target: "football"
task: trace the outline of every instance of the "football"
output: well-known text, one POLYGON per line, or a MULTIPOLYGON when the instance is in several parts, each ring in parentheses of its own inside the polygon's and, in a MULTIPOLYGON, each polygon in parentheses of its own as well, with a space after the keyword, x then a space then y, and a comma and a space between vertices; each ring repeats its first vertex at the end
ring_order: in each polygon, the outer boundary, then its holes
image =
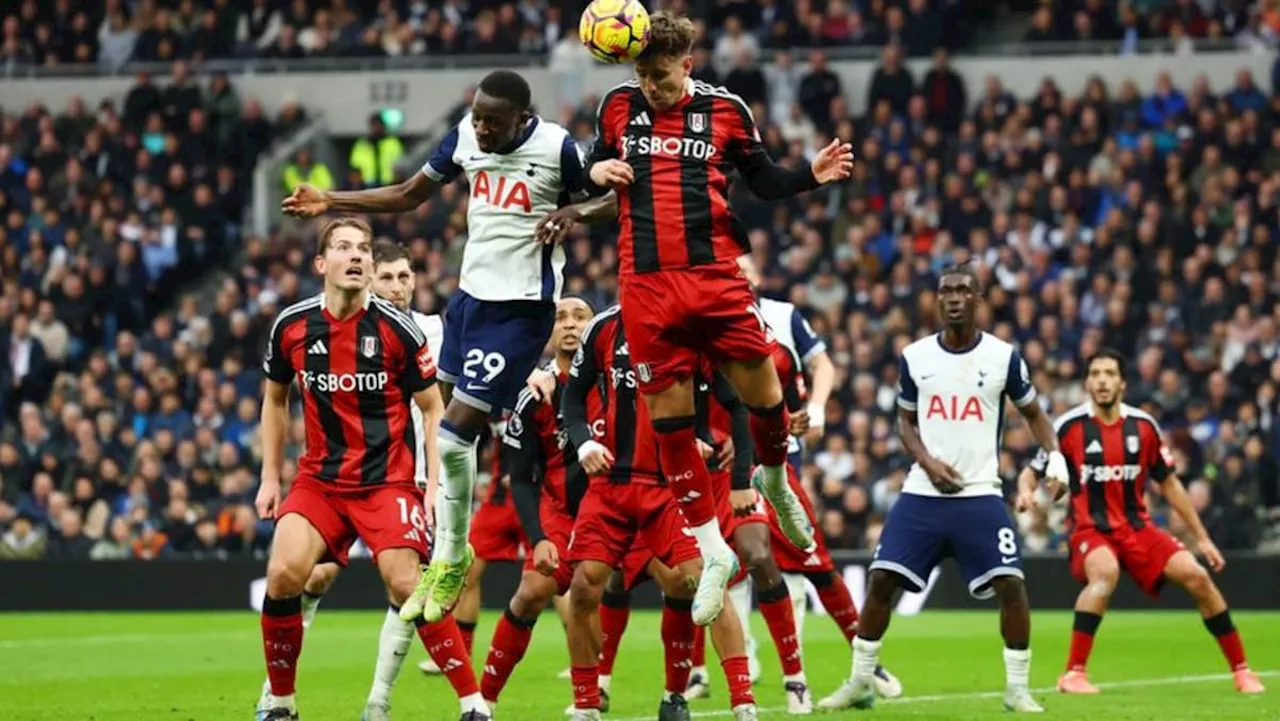
POLYGON ((615 64, 635 61, 647 44, 650 27, 650 19, 647 11, 639 0, 593 0, 582 13, 579 27, 580 39, 592 55, 601 62, 615 64))

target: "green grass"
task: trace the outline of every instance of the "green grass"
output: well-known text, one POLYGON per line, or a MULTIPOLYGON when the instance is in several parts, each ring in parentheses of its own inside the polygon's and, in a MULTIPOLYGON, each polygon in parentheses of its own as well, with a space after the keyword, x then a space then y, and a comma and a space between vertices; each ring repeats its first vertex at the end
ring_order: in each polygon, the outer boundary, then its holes
MULTIPOLYGON (((240 721, 250 719, 264 672, 257 618, 249 613, 95 614, 0 614, 0 718, 4 721, 240 721)), ((1050 691, 1063 663, 1072 622, 1069 613, 1040 612, 1035 615, 1033 682, 1051 717, 1078 719, 1095 716, 1111 721, 1280 720, 1280 691, 1251 699, 1236 694, 1216 645, 1193 612, 1111 613, 1102 626, 1090 669, 1105 694, 1094 698, 1064 697, 1050 691)), ((996 613, 990 610, 969 612, 927 611, 918 617, 896 619, 884 643, 883 660, 904 682, 907 697, 866 712, 850 711, 827 718, 929 719, 966 721, 1003 715, 997 692, 1004 686, 996 613)), ((305 721, 354 721, 359 718, 372 673, 381 613, 327 611, 322 608, 308 637, 301 662, 298 705, 305 721)), ((555 677, 568 663, 561 628, 551 615, 537 629, 530 651, 508 687, 499 710, 501 721, 556 721, 571 699, 568 683, 555 677)), ((657 614, 637 613, 632 618, 613 677, 613 711, 606 718, 621 721, 654 720, 662 676, 657 614)), ((426 654, 416 648, 392 697, 398 721, 456 721, 458 708, 445 681, 422 676, 414 667, 426 654)), ((849 650, 828 618, 808 617, 805 653, 810 684, 818 697, 832 691, 848 673, 849 650)), ((1253 669, 1280 687, 1280 613, 1236 613, 1253 669)), ((756 634, 764 647, 765 678, 755 691, 764 717, 783 718, 778 667, 762 623, 754 619, 756 634)), ((713 673, 713 699, 694 702, 695 716, 727 717, 724 681, 713 673)), ((496 614, 487 611, 477 635, 477 666, 482 663, 496 614)))

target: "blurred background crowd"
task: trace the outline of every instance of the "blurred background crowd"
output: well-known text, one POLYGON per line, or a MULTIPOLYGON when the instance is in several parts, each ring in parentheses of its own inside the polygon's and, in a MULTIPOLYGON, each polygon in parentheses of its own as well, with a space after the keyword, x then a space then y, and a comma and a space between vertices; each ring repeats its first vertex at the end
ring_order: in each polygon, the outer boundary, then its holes
MULTIPOLYGON (((1082 359, 1105 344, 1130 357, 1129 401, 1158 417, 1198 511, 1223 549, 1280 548, 1280 257, 1280 95, 1280 62, 1269 80, 1241 71, 1232 81, 1175 86, 1165 75, 1147 88, 1121 77, 1095 78, 1080 94, 1065 94, 1049 76, 1035 94, 1017 98, 995 77, 969 84, 950 67, 950 51, 963 52, 984 21, 985 3, 946 0, 790 2, 683 3, 706 22, 694 75, 729 88, 752 104, 769 151, 783 163, 799 164, 834 136, 853 142, 859 162, 853 180, 785 203, 763 205, 737 186, 732 199, 766 279, 764 294, 796 303, 827 342, 838 376, 824 431, 807 449, 803 474, 833 548, 871 548, 906 476, 893 425, 898 350, 936 325, 933 289, 941 266, 971 260, 988 288, 983 324, 1022 348, 1047 407, 1057 414, 1082 401, 1082 359), (822 49, 883 44, 867 87, 844 87, 822 49), (927 70, 915 73, 902 63, 910 56, 929 56, 927 70), (861 96, 868 112, 854 115, 849 99, 861 96)), ((259 368, 266 331, 278 310, 319 289, 311 268, 312 226, 287 223, 259 238, 242 225, 251 172, 261 154, 306 122, 308 109, 295 102, 271 118, 226 75, 200 72, 200 61, 225 56, 283 57, 552 50, 580 3, 215 0, 211 3, 25 1, 3 23, 0 64, 98 62, 115 69, 132 60, 176 61, 163 82, 142 73, 128 94, 101 106, 3 108, 0 136, 0 558, 134 558, 262 556, 271 536, 251 508, 257 481, 259 368)), ((1183 35, 1274 43, 1280 23, 1278 2, 1058 0, 1014 5, 1029 41, 1165 39, 1178 52, 1183 35)), ((417 309, 438 313, 454 289, 465 231, 466 188, 452 185, 412 214, 376 219, 376 230, 406 244, 418 270, 417 309)), ((305 147, 274 181, 280 193, 302 181, 339 189, 385 184, 408 143, 376 116, 337 162, 326 163, 305 147)), ((599 227, 568 238, 567 290, 606 308, 617 289, 613 228, 599 227)), ((1029 550, 1062 550, 1062 510, 1025 513, 1019 518, 1029 550)), ((568 89, 575 102, 543 109, 589 145, 598 98, 568 89)), ((1010 414, 1000 472, 1010 483, 1035 446, 1015 415, 1010 414)), ((1177 533, 1186 532, 1154 496, 1154 516, 1177 533)), ((302 448, 301 418, 297 416, 287 456, 302 448)))

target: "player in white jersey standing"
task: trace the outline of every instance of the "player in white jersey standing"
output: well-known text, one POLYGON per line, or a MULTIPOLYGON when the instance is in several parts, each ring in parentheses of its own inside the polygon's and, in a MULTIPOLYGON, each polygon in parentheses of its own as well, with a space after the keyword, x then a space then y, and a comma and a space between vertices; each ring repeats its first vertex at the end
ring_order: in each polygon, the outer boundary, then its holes
POLYGON ((410 211, 432 197, 441 186, 464 174, 469 181, 468 234, 457 291, 446 309, 444 344, 437 362, 447 404, 439 445, 444 466, 443 487, 437 511, 433 560, 419 588, 402 609, 404 619, 423 614, 429 622, 439 619, 458 602, 474 553, 467 542, 476 469, 476 442, 492 416, 512 407, 529 374, 536 367, 551 333, 563 279, 564 251, 558 244, 544 244, 534 239, 538 220, 565 203, 585 197, 583 159, 569 132, 532 114, 530 85, 517 73, 501 69, 486 76, 478 86, 470 113, 444 138, 422 170, 401 184, 361 191, 325 192, 303 185, 281 204, 286 213, 310 218, 328 212, 398 213, 410 211))
MULTIPOLYGON (((402 248, 391 240, 379 240, 374 246, 374 275, 371 287, 374 293, 410 315, 426 337, 429 350, 436 358, 442 345, 443 325, 440 315, 429 315, 413 310, 411 304, 415 288, 414 273, 402 248)), ((416 634, 414 624, 399 619, 398 609, 390 608, 387 613, 380 635, 374 678, 361 721, 389 721, 389 701, 390 693, 416 634)), ((316 564, 305 586, 303 597, 304 628, 309 630, 322 598, 335 583, 341 567, 335 563, 316 564)), ((425 439, 428 427, 435 429, 438 425, 438 419, 428 426, 420 409, 410 404, 415 440, 415 480, 428 500, 424 507, 429 513, 436 489, 429 488, 425 439)), ((271 688, 269 680, 264 682, 258 710, 266 710, 271 688)))
POLYGON ((968 266, 945 269, 939 278, 938 303, 944 330, 912 343, 903 350, 899 378, 899 434, 904 448, 915 460, 900 497, 889 514, 870 568, 867 595, 854 641, 851 679, 818 705, 824 709, 867 708, 874 704, 873 676, 896 589, 920 591, 943 556, 952 555, 966 578, 971 595, 978 599, 997 598, 1006 672, 1005 708, 1017 712, 1044 712, 1028 691, 1030 613, 1020 560, 1019 540, 1004 499, 998 463, 1005 398, 1010 398, 1026 420, 1032 433, 1049 457, 1046 476, 1063 482, 1067 477, 1066 461, 1058 449, 1056 432, 1039 404, 1026 364, 1013 346, 976 328, 976 312, 981 296, 980 282, 968 266))

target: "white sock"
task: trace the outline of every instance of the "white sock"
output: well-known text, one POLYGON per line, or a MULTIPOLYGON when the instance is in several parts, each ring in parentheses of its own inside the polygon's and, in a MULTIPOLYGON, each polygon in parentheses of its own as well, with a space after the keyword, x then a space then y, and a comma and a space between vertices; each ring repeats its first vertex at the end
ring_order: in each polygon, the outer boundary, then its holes
POLYGON ((461 711, 464 715, 473 711, 488 717, 491 712, 487 703, 479 692, 460 698, 461 711))
POLYGON ((1018 650, 1003 648, 1003 656, 1006 673, 1006 685, 1008 690, 1013 691, 1026 690, 1029 686, 1029 672, 1031 657, 1030 649, 1018 650))
POLYGON ((463 558, 469 533, 473 489, 477 472, 475 443, 463 443, 448 434, 441 434, 438 443, 443 469, 440 496, 439 513, 436 520, 434 555, 432 559, 456 564, 463 558))
POLYGON ((304 631, 309 629, 315 616, 323 596, 314 596, 304 592, 301 599, 303 622, 304 631))
POLYGON ((373 683, 367 700, 369 705, 386 705, 389 701, 389 696, 404 662, 415 635, 414 623, 401 621, 397 610, 389 608, 386 614, 379 638, 378 652, 373 683))
POLYGON ((784 675, 784 684, 796 682, 807 685, 807 679, 805 673, 801 672, 802 673, 791 675, 784 675))
POLYGON ((691 677, 696 676, 701 676, 704 684, 708 683, 709 679, 706 666, 697 666, 691 669, 691 677))
POLYGON ((804 623, 807 612, 807 580, 802 574, 782 574, 792 602, 797 636, 800 642, 800 647, 803 651, 804 623))
POLYGON ((271 695, 269 700, 268 707, 273 709, 280 708, 295 709, 295 695, 291 694, 286 696, 281 696, 271 695))
POLYGON ((877 666, 881 641, 869 641, 856 636, 852 644, 853 651, 852 680, 870 682, 877 666))
POLYGON ((733 553, 724 539, 722 531, 716 518, 712 518, 704 524, 691 528, 701 554, 705 558, 712 556, 723 556, 733 553))
POLYGON ((751 632, 750 621, 752 584, 749 578, 732 587, 728 591, 730 601, 734 608, 744 635, 746 655, 750 658, 755 658, 757 645, 751 632))
POLYGON ((602 674, 598 676, 598 688, 607 693, 609 692, 611 683, 611 675, 602 674))

